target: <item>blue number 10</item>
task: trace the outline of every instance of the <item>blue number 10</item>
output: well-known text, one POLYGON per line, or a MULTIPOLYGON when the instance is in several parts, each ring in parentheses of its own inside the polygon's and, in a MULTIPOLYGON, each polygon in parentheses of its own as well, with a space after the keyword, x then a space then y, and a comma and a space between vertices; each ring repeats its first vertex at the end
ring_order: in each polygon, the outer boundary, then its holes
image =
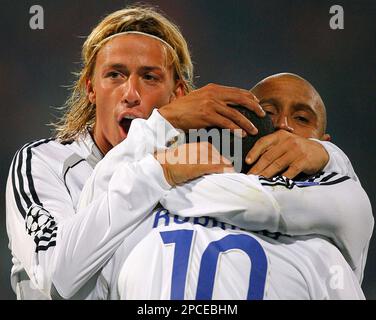
MULTIPOLYGON (((202 256, 200 265, 196 296, 197 300, 208 300, 212 299, 213 290, 216 271, 219 254, 232 249, 237 249, 241 250, 247 254, 251 261, 251 271, 249 279, 247 298, 249 300, 263 300, 267 269, 267 259, 264 250, 257 240, 250 235, 240 234, 232 234, 226 236, 219 240, 209 243, 202 256)), ((162 239, 165 244, 175 243, 171 290, 171 299, 176 300, 183 300, 184 296, 186 277, 194 230, 174 230, 172 231, 160 232, 162 239)))

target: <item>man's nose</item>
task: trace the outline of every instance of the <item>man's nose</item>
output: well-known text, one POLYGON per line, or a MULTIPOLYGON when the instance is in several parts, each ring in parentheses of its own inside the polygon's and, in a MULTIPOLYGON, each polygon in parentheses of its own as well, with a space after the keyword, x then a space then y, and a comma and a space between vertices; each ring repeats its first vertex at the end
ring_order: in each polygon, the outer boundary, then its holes
POLYGON ((129 108, 130 107, 133 107, 139 105, 141 101, 141 99, 138 80, 136 76, 130 76, 126 82, 125 84, 125 88, 123 96, 123 102, 127 104, 129 108))
POLYGON ((289 124, 288 117, 285 115, 280 115, 277 120, 277 123, 275 123, 275 128, 278 129, 287 130, 285 131, 293 132, 294 130, 293 128, 289 126, 289 124))

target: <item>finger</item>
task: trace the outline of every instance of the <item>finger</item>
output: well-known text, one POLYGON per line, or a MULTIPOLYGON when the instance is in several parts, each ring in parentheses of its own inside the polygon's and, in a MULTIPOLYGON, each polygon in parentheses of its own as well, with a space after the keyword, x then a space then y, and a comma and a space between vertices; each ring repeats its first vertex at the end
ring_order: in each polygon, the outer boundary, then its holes
POLYGON ((225 116, 221 115, 221 114, 217 112, 212 115, 211 116, 210 120, 208 120, 208 125, 206 126, 213 126, 218 127, 224 129, 228 129, 233 133, 239 137, 239 133, 241 133, 241 137, 245 137, 247 133, 240 127, 234 122, 225 116))
POLYGON ((239 96, 238 99, 224 100, 224 102, 228 105, 239 105, 244 107, 255 113, 258 117, 264 117, 266 114, 262 107, 261 107, 259 103, 254 100, 249 98, 250 97, 239 96))
POLYGON ((248 133, 254 135, 258 134, 258 130, 253 124, 253 123, 237 110, 227 106, 228 105, 218 105, 216 108, 217 113, 221 114, 222 115, 230 120, 242 128, 248 133))
POLYGON ((257 98, 254 94, 246 90, 238 88, 232 87, 218 86, 216 91, 216 98, 219 99, 227 104, 241 105, 256 113, 258 116, 262 117, 266 115, 265 111, 261 107, 257 98))
POLYGON ((270 178, 277 175, 282 173, 283 171, 294 163, 295 159, 295 155, 291 152, 287 152, 277 159, 273 161, 270 165, 260 172, 256 174, 258 174, 268 178, 270 178))
POLYGON ((231 100, 225 101, 227 105, 239 105, 244 107, 255 113, 258 117, 264 117, 266 114, 262 107, 259 104, 259 103, 254 100, 250 99, 247 97, 243 97, 243 98, 236 100, 240 102, 235 103, 231 100))
POLYGON ((271 166, 275 167, 282 166, 281 170, 285 169, 288 165, 285 165, 284 161, 287 161, 285 154, 289 152, 283 147, 285 146, 273 146, 272 148, 267 151, 263 154, 261 156, 255 164, 251 169, 250 172, 253 174, 261 175, 265 170, 271 166))
POLYGON ((249 90, 244 89, 240 88, 227 86, 226 88, 230 90, 237 91, 243 94, 247 97, 249 97, 253 100, 259 103, 260 101, 254 93, 249 90))
POLYGON ((282 175, 290 179, 292 179, 294 178, 303 171, 304 165, 304 160, 302 159, 298 159, 300 160, 297 160, 289 166, 288 170, 285 171, 282 175))
POLYGON ((209 88, 215 91, 217 91, 216 94, 217 98, 219 96, 225 99, 231 96, 232 95, 241 93, 242 94, 249 97, 257 102, 261 101, 249 90, 231 86, 227 86, 215 84, 212 83, 208 85, 207 84, 206 88, 209 88))
POLYGON ((255 94, 253 94, 250 90, 246 90, 253 98, 253 99, 259 103, 260 101, 255 94))
POLYGON ((258 140, 248 153, 246 157, 246 163, 250 165, 250 164, 254 163, 257 159, 259 159, 261 155, 267 151, 271 146, 278 144, 279 140, 279 137, 273 133, 273 134, 268 135, 263 137, 258 140))

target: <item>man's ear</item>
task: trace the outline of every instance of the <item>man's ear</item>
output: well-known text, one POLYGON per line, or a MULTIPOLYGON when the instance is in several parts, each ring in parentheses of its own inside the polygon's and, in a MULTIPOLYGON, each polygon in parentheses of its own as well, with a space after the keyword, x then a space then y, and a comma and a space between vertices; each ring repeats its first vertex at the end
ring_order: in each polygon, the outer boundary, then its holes
POLYGON ((184 86, 182 81, 178 81, 175 86, 175 88, 173 92, 170 97, 170 101, 168 102, 171 102, 178 98, 179 98, 185 95, 184 90, 184 86))
POLYGON ((329 133, 328 135, 327 133, 323 135, 320 140, 325 141, 331 141, 331 137, 329 133))
POLYGON ((96 94, 91 80, 89 79, 87 80, 86 81, 86 90, 89 101, 93 104, 95 104, 96 96, 96 94))

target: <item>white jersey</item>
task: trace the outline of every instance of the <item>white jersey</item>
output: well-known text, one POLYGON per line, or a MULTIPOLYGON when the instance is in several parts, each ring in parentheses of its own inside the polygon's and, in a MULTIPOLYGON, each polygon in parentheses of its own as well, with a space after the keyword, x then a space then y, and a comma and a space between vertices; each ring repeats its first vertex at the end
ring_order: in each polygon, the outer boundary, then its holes
MULTIPOLYGON (((168 142, 179 133, 158 114, 155 110, 148 120, 137 119, 133 121, 128 138, 114 148, 103 158, 89 134, 85 134, 71 143, 63 144, 53 140, 37 141, 26 145, 18 151, 11 165, 6 194, 7 228, 9 239, 9 246, 13 255, 12 286, 19 298, 48 298, 61 297, 65 298, 84 297, 87 292, 91 292, 97 281, 103 267, 109 263, 110 259, 132 233, 150 214, 171 188, 165 181, 161 167, 151 154, 154 149, 166 148, 168 142), (156 133, 163 128, 165 134, 156 133)), ((357 177, 343 152, 330 143, 324 143, 330 155, 328 167, 357 181, 357 177)), ((370 220, 367 212, 358 212, 353 215, 358 220, 370 220)), ((356 240, 362 243, 371 236, 365 233, 362 238, 356 240)))
POLYGON ((208 217, 185 218, 170 214, 166 209, 159 209, 146 219, 135 233, 145 233, 138 236, 140 241, 121 265, 121 260, 125 257, 128 244, 126 239, 123 246, 115 253, 114 258, 103 270, 103 278, 98 283, 96 294, 102 294, 106 291, 101 289, 109 276, 111 280, 109 287, 117 293, 121 299, 191 299, 207 300, 216 299, 255 300, 286 299, 364 299, 360 284, 338 249, 327 241, 318 237, 290 237, 273 234, 264 235, 247 232, 208 217))
POLYGON ((129 146, 132 140, 127 139, 112 150, 104 159, 89 133, 84 134, 71 143, 62 144, 57 141, 49 139, 30 143, 21 148, 14 157, 8 177, 6 193, 6 221, 13 266, 11 273, 12 288, 20 299, 50 299, 55 297, 72 298, 85 284, 89 285, 94 277, 110 258, 127 235, 131 233, 136 223, 152 210, 170 187, 165 180, 161 167, 152 156, 144 158, 146 147, 151 145, 159 148, 164 147, 169 139, 179 133, 160 116, 158 112, 154 112, 143 128, 133 127, 140 130, 133 141, 137 146, 129 146), (128 152, 132 152, 132 157, 139 152, 143 155, 143 159, 134 163, 124 163, 117 166, 111 174, 122 179, 106 185, 106 192, 99 195, 89 207, 78 209, 78 200, 85 184, 99 163, 105 166, 116 152, 126 161, 128 152), (154 133, 166 126, 165 134, 154 139, 154 133))

